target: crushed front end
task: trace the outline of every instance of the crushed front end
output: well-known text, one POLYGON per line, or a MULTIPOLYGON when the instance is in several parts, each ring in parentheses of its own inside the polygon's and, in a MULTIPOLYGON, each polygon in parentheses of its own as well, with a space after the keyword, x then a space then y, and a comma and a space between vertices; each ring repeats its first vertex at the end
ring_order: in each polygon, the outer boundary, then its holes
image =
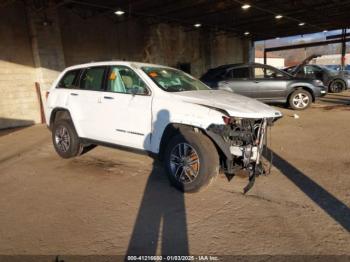
POLYGON ((262 164, 262 158, 263 150, 267 143, 267 128, 273 124, 278 118, 267 118, 255 119, 228 117, 223 117, 224 124, 220 125, 212 125, 207 128, 207 133, 216 143, 221 150, 223 155, 221 165, 226 174, 234 175, 239 170, 246 170, 249 176, 249 182, 244 189, 244 193, 248 192, 254 184, 256 176, 258 176, 266 173, 262 164))

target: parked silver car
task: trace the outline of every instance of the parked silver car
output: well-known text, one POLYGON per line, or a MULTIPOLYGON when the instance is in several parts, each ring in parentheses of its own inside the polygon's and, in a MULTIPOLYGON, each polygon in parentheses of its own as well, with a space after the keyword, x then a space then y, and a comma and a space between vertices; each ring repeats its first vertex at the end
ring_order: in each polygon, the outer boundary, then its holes
POLYGON ((231 90, 239 94, 257 99, 266 102, 276 102, 285 103, 295 110, 300 110, 305 109, 318 98, 327 94, 327 89, 320 80, 313 80, 301 78, 297 78, 285 72, 271 66, 255 63, 249 63, 247 64, 238 64, 224 65, 210 70, 201 77, 201 80, 212 88, 217 89, 231 90))

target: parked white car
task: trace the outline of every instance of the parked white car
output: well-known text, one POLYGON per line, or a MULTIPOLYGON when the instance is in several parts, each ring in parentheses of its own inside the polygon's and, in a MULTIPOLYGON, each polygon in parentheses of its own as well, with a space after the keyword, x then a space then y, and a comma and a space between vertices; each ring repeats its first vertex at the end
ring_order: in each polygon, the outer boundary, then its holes
POLYGON ((71 67, 64 70, 53 84, 48 97, 46 112, 46 120, 52 132, 52 138, 55 149, 61 157, 68 158, 80 155, 86 147, 93 145, 102 145, 136 149, 158 155, 164 162, 171 183, 179 189, 188 192, 193 192, 208 184, 218 174, 220 165, 225 172, 232 174, 238 168, 248 169, 252 177, 261 172, 260 158, 265 141, 266 128, 283 115, 278 111, 255 100, 222 90, 213 90, 198 80, 179 70, 165 66, 132 62, 121 62, 115 61, 84 64, 71 67))

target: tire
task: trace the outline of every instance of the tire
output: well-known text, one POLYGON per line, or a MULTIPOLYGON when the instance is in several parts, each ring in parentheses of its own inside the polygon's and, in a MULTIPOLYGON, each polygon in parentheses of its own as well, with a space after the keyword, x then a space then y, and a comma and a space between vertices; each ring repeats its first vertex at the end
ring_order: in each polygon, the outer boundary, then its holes
POLYGON ((339 93, 345 90, 346 88, 345 82, 343 80, 339 79, 337 79, 333 80, 329 85, 329 89, 328 87, 330 93, 339 93))
POLYGON ((303 110, 307 108, 311 105, 312 101, 312 96, 308 91, 301 89, 297 89, 299 90, 295 90, 290 96, 288 100, 288 102, 291 108, 295 110, 303 110))
POLYGON ((166 148, 164 160, 165 167, 171 184, 183 192, 196 192, 208 185, 215 178, 219 171, 219 157, 216 148, 210 139, 204 135, 190 130, 182 130, 181 133, 172 138, 166 148), (181 161, 181 154, 187 156, 181 161), (184 164, 187 168, 182 167, 184 164))
POLYGON ((83 150, 83 145, 80 143, 79 138, 71 121, 66 119, 62 119, 55 122, 52 130, 52 141, 57 154, 63 158, 69 158, 77 156, 81 154, 83 150))

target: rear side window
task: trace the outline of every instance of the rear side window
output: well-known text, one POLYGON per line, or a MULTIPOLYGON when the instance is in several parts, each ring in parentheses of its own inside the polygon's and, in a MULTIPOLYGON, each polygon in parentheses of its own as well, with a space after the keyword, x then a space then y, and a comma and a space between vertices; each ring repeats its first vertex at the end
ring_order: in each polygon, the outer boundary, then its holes
POLYGON ((229 74, 232 79, 248 79, 249 77, 249 68, 247 67, 241 67, 239 68, 235 68, 230 71, 229 74))
POLYGON ((57 88, 77 88, 76 85, 76 83, 80 70, 74 70, 72 71, 68 71, 62 78, 59 82, 57 88))
POLYGON ((89 68, 84 71, 81 78, 80 83, 80 89, 93 90, 97 91, 101 91, 105 88, 103 86, 105 74, 105 67, 92 67, 94 68, 89 68))
POLYGON ((224 70, 214 69, 209 69, 201 78, 201 80, 206 81, 214 80, 219 78, 223 75, 225 71, 224 70))

